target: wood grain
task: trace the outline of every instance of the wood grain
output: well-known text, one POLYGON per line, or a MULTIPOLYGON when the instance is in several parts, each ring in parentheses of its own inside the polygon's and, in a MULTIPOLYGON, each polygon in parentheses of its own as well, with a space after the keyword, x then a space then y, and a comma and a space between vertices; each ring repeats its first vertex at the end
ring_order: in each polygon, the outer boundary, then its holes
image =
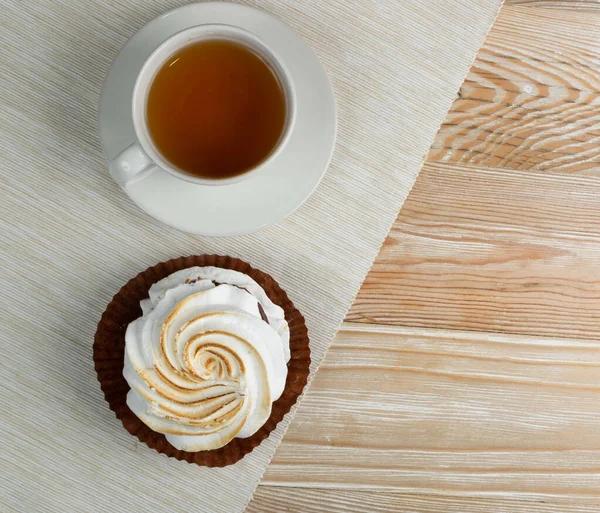
POLYGON ((599 173, 600 167, 600 43, 600 11, 590 12, 538 9, 508 6, 503 9, 479 54, 429 152, 428 160, 528 170, 599 173))
POLYGON ((505 5, 514 5, 530 7, 550 8, 564 10, 577 10, 581 11, 590 10, 596 10, 600 9, 600 0, 505 0, 505 5))
POLYGON ((600 201, 600 181, 593 178, 561 174, 553 175, 502 169, 487 169, 435 163, 425 166, 364 283, 347 317, 348 321, 492 331, 533 335, 600 338, 600 201))
POLYGON ((598 106, 600 102, 600 2, 509 0, 491 31, 436 138, 418 180, 330 350, 250 506, 248 512, 405 511, 416 513, 584 513, 600 511, 600 323, 597 313, 600 302, 600 158, 598 106))
POLYGON ((524 500, 500 498, 459 497, 430 494, 426 495, 385 492, 377 493, 361 490, 313 488, 307 489, 267 486, 260 486, 254 494, 254 499, 245 513, 269 513, 276 512, 299 513, 328 513, 336 511, 347 513, 387 513, 393 511, 408 513, 563 513, 567 510, 572 513, 597 513, 600 509, 600 501, 594 500, 563 501, 542 499, 534 500, 524 500))
POLYGON ((594 497, 600 487, 600 342, 591 341, 362 325, 345 324, 331 348, 263 480, 263 484, 298 486, 382 489, 412 492, 442 491, 463 494, 507 494, 535 498, 546 496, 594 497))

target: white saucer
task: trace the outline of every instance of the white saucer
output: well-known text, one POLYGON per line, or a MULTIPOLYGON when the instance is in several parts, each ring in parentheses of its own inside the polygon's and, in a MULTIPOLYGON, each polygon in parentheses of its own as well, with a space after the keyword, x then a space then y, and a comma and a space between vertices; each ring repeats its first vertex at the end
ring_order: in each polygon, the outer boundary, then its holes
POLYGON ((144 62, 158 45, 175 33, 195 25, 221 23, 240 27, 258 36, 284 63, 294 82, 297 105, 295 126, 286 147, 271 163, 266 173, 231 185, 219 186, 201 186, 184 181, 158 168, 146 177, 127 186, 125 191, 135 203, 153 217, 175 228, 196 234, 222 236, 248 233, 284 218, 300 206, 310 195, 319 183, 331 159, 336 138, 336 108, 331 84, 316 55, 308 45, 291 27, 266 13, 247 6, 231 3, 212 2, 187 5, 169 12, 147 24, 127 42, 112 65, 104 84, 99 107, 100 135, 105 156, 109 162, 136 140, 134 131, 131 106, 134 82, 144 62))

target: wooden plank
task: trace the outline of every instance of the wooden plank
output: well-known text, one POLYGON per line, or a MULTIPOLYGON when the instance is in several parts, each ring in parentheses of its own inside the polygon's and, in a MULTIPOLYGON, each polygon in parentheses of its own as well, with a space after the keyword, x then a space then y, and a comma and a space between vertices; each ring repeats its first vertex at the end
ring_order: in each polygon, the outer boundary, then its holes
POLYGON ((564 174, 528 173, 513 170, 473 168, 463 166, 431 163, 425 166, 364 283, 347 317, 348 321, 479 330, 536 335, 600 338, 600 200, 600 180, 564 174))
POLYGON ((387 513, 393 511, 416 513, 448 513, 452 512, 469 513, 597 513, 600 509, 600 501, 577 501, 561 502, 554 500, 520 500, 500 498, 456 497, 451 496, 408 494, 341 489, 304 489, 284 487, 259 486, 246 513, 268 513, 283 511, 290 513, 329 513, 333 511, 349 513, 387 513))
POLYGON ((593 173, 598 175, 600 168, 600 10, 589 12, 541 9, 508 6, 503 9, 483 46, 429 152, 428 160, 514 169, 593 173))
POLYGON ((521 0, 505 0, 505 5, 514 5, 528 7, 533 7, 550 8, 564 10, 600 10, 600 0, 521 0))
POLYGON ((598 497, 600 493, 600 342, 592 341, 493 334, 346 324, 336 339, 264 477, 263 484, 310 487, 336 487, 475 495, 502 494, 540 499, 544 496, 598 497))

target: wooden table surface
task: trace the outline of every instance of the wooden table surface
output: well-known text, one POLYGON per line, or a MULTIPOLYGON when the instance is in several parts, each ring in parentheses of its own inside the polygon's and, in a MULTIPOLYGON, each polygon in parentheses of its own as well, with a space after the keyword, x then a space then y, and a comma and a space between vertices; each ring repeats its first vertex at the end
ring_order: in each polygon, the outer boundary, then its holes
POLYGON ((600 512, 600 2, 510 1, 504 6, 432 146, 423 169, 337 337, 315 377, 249 508, 248 512, 409 511, 417 513, 476 512, 600 512))

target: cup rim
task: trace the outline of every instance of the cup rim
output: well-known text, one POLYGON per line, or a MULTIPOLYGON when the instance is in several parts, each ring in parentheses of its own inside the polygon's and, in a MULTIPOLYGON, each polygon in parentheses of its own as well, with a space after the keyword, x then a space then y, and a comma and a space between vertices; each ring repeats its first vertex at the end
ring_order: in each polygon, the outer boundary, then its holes
POLYGON ((249 31, 233 25, 216 23, 198 25, 184 29, 172 35, 160 44, 145 61, 135 80, 132 98, 132 114, 135 133, 139 143, 156 166, 178 178, 198 185, 223 186, 240 182, 263 173, 271 162, 282 152, 290 137, 296 119, 296 100, 292 79, 282 59, 260 38, 249 31), (214 30, 215 37, 205 39, 223 39, 233 41, 244 46, 262 59, 275 75, 284 92, 286 104, 286 122, 279 140, 271 152, 253 168, 231 178, 205 178, 193 175, 182 170, 173 165, 156 149, 147 127, 146 113, 147 95, 156 75, 168 58, 179 50, 202 39, 190 39, 186 42, 186 34, 190 37, 201 35, 214 30), (182 39, 182 44, 178 45, 158 62, 157 57, 176 39, 182 39), (226 36, 235 34, 253 42, 261 51, 257 51, 256 47, 226 36), (139 113, 139 96, 142 92, 144 96, 142 103, 143 107, 139 113), (265 53, 270 59, 265 58, 265 53))

